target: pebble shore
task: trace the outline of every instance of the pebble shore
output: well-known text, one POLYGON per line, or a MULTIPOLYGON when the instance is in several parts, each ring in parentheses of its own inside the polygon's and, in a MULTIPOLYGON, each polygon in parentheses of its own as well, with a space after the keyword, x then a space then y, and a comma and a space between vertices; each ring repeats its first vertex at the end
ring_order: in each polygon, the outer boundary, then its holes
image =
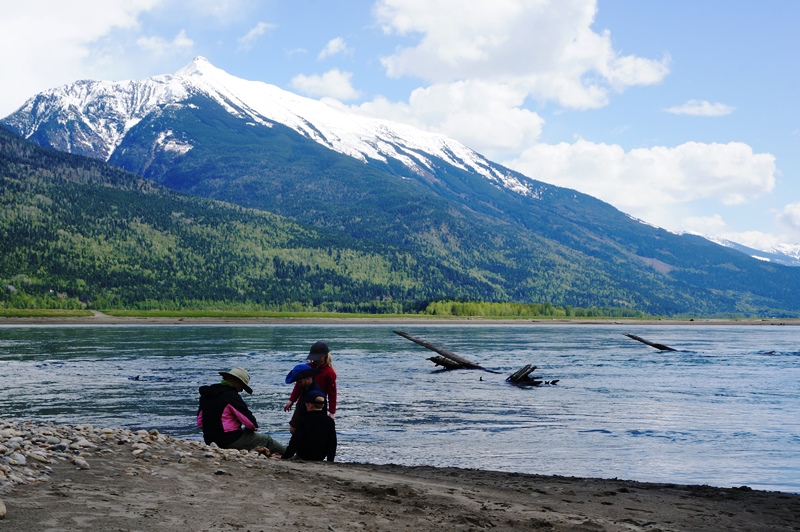
MULTIPOLYGON (((214 444, 207 445, 201 441, 180 439, 161 434, 156 429, 135 431, 119 428, 98 428, 87 425, 66 426, 49 423, 37 423, 0 420, 0 495, 7 493, 16 486, 48 481, 52 472, 52 465, 57 461, 70 463, 77 469, 91 469, 93 456, 124 452, 136 457, 143 464, 138 468, 128 468, 127 473, 133 475, 141 474, 154 464, 198 462, 202 460, 211 460, 214 466, 220 467, 224 461, 245 462, 268 459, 264 455, 254 451, 221 449, 214 444)), ((5 517, 6 508, 0 496, 0 520, 5 517)), ((216 474, 225 474, 225 470, 217 468, 216 474)))

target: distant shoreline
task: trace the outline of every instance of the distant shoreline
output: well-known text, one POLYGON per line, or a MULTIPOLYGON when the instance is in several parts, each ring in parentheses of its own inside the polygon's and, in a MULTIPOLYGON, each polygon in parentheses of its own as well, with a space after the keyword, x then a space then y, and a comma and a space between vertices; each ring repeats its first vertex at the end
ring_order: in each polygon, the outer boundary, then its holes
POLYGON ((781 319, 777 318, 715 319, 711 318, 681 319, 585 318, 568 319, 564 318, 521 318, 517 319, 501 318, 496 319, 488 318, 410 317, 406 318, 390 317, 345 317, 341 318, 323 317, 256 317, 252 318, 236 317, 121 317, 95 312, 93 316, 71 317, 0 317, 0 326, 35 325, 224 325, 278 325, 297 324, 320 325, 326 324, 345 325, 376 324, 395 325, 532 325, 615 325, 638 326, 680 325, 703 326, 800 326, 800 319, 792 318, 781 319))

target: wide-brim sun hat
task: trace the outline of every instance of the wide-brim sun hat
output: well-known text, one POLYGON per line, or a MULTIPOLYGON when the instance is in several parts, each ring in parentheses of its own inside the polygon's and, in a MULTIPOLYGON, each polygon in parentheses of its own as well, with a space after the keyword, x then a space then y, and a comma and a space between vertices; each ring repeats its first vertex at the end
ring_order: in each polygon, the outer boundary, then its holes
POLYGON ((285 380, 286 384, 289 384, 295 382, 300 379, 307 377, 312 377, 320 373, 320 370, 313 368, 307 364, 299 364, 294 366, 287 375, 285 380))
POLYGON ((244 369, 240 367, 235 367, 228 372, 220 371, 219 373, 222 377, 226 379, 233 378, 238 379, 243 385, 243 389, 249 394, 253 393, 252 389, 248 385, 250 380, 250 376, 248 372, 244 369))

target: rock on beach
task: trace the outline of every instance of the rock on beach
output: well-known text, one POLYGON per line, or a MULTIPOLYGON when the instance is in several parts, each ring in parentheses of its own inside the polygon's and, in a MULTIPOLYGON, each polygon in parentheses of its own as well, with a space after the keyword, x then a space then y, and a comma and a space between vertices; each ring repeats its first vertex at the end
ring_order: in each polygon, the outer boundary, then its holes
MULTIPOLYGON (((67 463, 79 470, 90 470, 93 457, 118 453, 129 453, 143 463, 157 461, 162 464, 172 461, 179 463, 190 461, 199 461, 195 456, 213 460, 215 467, 222 461, 238 461, 257 460, 263 457, 254 452, 221 449, 213 444, 209 446, 200 441, 179 439, 160 434, 158 430, 132 430, 120 428, 96 428, 89 425, 68 426, 51 423, 37 423, 0 420, 0 519, 5 519, 8 509, 2 497, 18 487, 50 481, 54 464, 60 462, 67 463)), ((128 467, 128 474, 138 474, 141 472, 128 467)))
POLYGON ((66 426, 49 423, 41 424, 0 419, 0 495, 8 492, 16 486, 48 481, 52 473, 52 465, 56 462, 67 462, 79 469, 91 469, 92 454, 103 454, 126 451, 142 459, 158 459, 164 461, 184 461, 192 459, 194 455, 217 460, 245 460, 245 455, 250 454, 252 459, 257 459, 259 455, 253 452, 220 449, 214 445, 208 446, 200 441, 178 439, 161 434, 156 429, 135 431, 121 428, 97 428, 87 425, 66 426))

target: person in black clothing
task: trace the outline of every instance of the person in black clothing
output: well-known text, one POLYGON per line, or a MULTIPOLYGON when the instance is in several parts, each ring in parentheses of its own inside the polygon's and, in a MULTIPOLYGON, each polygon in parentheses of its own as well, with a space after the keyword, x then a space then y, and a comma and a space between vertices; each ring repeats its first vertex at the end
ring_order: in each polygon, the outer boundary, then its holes
POLYGON ((313 390, 306 393, 304 398, 307 414, 299 418, 288 446, 281 458, 288 459, 296 455, 298 459, 320 461, 326 459, 330 462, 334 461, 337 445, 337 439, 334 420, 327 415, 324 409, 325 399, 322 390, 313 390))
POLYGON ((252 395, 252 390, 249 386, 250 374, 242 368, 236 367, 228 372, 218 372, 222 377, 222 383, 199 387, 200 398, 197 419, 197 426, 202 429, 205 443, 209 444, 214 443, 221 448, 244 449, 254 449, 258 447, 265 447, 273 454, 282 454, 285 450, 284 446, 272 439, 269 435, 256 433, 258 426, 256 419, 240 396, 242 390, 252 395))

